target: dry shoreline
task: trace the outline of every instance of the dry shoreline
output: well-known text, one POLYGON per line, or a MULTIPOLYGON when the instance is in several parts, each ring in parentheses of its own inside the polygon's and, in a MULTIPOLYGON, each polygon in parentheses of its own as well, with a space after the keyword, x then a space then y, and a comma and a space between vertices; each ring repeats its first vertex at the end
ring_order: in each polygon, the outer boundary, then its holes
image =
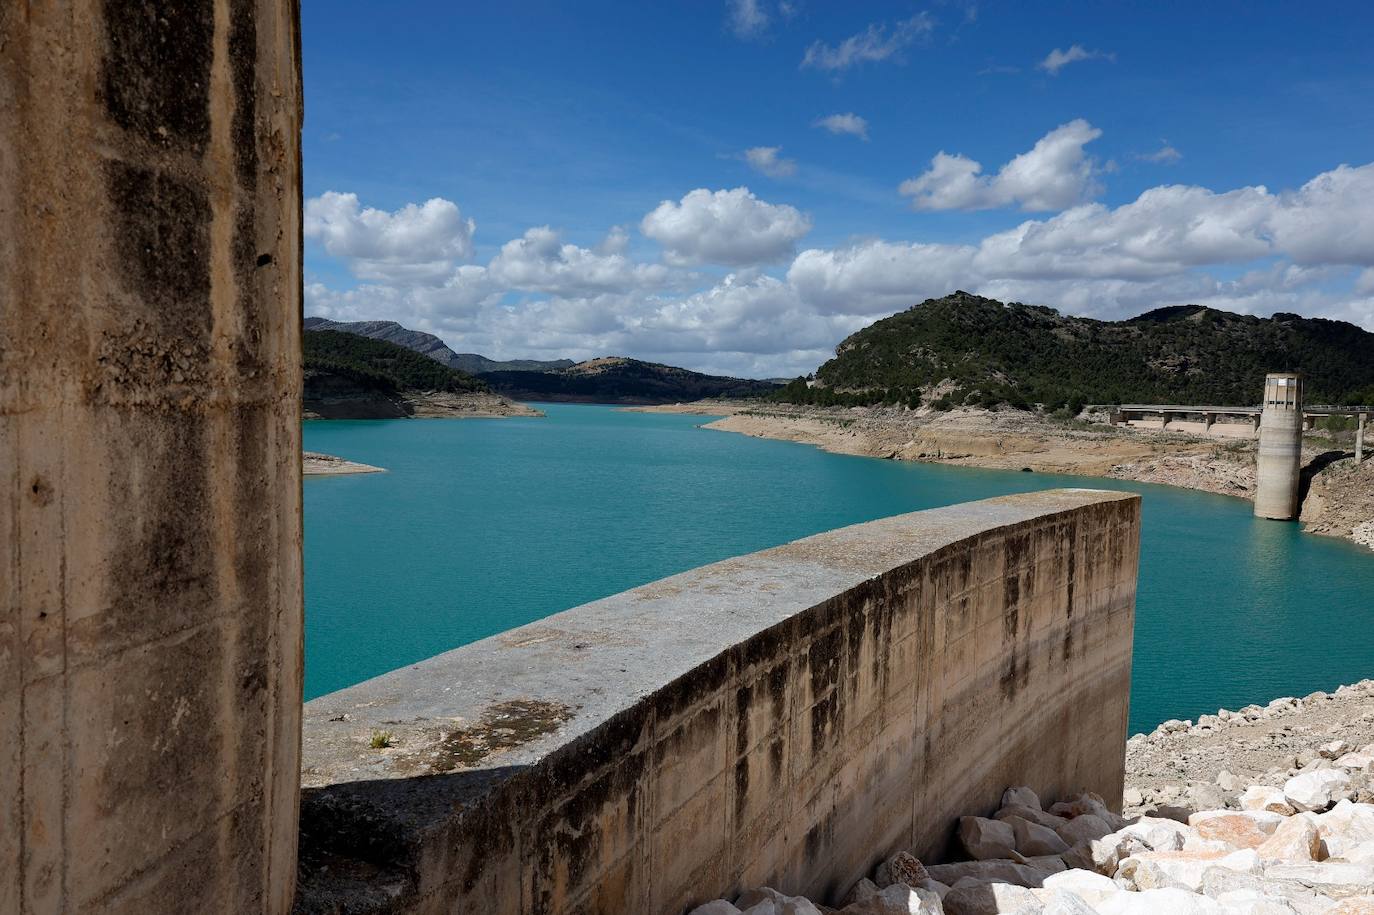
POLYGON ((302 455, 303 474, 309 476, 313 475, 317 476, 385 472, 384 468, 351 461, 337 456, 316 452, 304 451, 302 455))
MULTIPOLYGON (((992 411, 964 408, 944 412, 890 407, 827 408, 740 401, 702 401, 629 410, 718 416, 703 428, 814 445, 833 453, 991 468, 1103 477, 1177 486, 1248 499, 1253 497, 1255 442, 1249 438, 1215 437, 1108 425, 1104 422, 1058 421, 1019 411, 992 411)), ((1332 462, 1313 475, 1300 518, 1309 532, 1340 537, 1374 548, 1374 459, 1357 466, 1347 457, 1332 462)), ((1342 443, 1310 435, 1304 446, 1304 463, 1342 447, 1342 443)))

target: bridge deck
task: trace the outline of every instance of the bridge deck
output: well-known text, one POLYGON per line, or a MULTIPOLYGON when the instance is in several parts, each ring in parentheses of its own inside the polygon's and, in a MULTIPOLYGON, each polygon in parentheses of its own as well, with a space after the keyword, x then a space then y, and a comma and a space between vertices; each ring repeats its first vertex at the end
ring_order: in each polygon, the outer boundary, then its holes
MULTIPOLYGON (((1116 408, 1120 413, 1162 413, 1245 415, 1250 416, 1259 415, 1262 411, 1262 406, 1171 405, 1155 404, 1123 404, 1116 408)), ((1339 406, 1329 405, 1307 405, 1302 408, 1306 415, 1349 415, 1374 414, 1374 405, 1339 406)))

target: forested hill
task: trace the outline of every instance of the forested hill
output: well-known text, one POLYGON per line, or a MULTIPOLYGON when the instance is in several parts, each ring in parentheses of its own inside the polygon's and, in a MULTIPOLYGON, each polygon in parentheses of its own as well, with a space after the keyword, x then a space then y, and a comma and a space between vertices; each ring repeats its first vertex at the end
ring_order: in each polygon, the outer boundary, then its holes
POLYGON ((1063 315, 1049 307, 1000 302, 959 291, 939 299, 931 299, 852 334, 837 347, 836 356, 820 367, 811 386, 799 378, 775 396, 792 402, 858 404, 882 402, 915 403, 923 397, 941 407, 963 404, 1045 404, 1050 410, 1072 403, 1155 402, 1238 405, 1259 403, 1265 373, 1292 370, 1303 374, 1308 403, 1368 403, 1374 400, 1374 334, 1346 322, 1279 313, 1270 318, 1245 316, 1194 305, 1163 308, 1123 321, 1103 321, 1063 315))
POLYGON ((416 391, 471 392, 488 390, 487 385, 472 376, 448 367, 429 357, 397 344, 335 330, 304 330, 303 335, 304 365, 308 388, 313 377, 324 375, 342 376, 364 387, 391 392, 416 391))
POLYGON ((656 404, 695 400, 704 398, 756 396, 776 391, 778 383, 704 374, 677 367, 620 357, 607 357, 590 360, 555 372, 501 371, 479 376, 498 392, 517 400, 639 404, 656 404))

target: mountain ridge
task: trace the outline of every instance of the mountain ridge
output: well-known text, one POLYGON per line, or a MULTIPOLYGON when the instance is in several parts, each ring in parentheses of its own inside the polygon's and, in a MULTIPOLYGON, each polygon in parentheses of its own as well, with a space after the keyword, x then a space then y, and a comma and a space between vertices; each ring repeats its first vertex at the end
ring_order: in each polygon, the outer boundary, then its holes
POLYGON ((780 387, 776 383, 700 373, 678 367, 625 357, 615 356, 591 359, 555 372, 502 372, 482 374, 478 377, 498 392, 517 400, 650 405, 723 397, 750 397, 771 393, 780 387))
POLYGON ((836 355, 817 369, 813 380, 795 379, 774 396, 781 401, 825 404, 924 403, 943 408, 964 404, 1061 407, 1095 403, 1147 402, 1249 404, 1258 402, 1265 373, 1296 370, 1304 375, 1308 402, 1348 403, 1374 400, 1374 334, 1346 322, 1280 312, 1267 319, 1197 305, 1166 306, 1125 320, 1109 321, 1065 315, 1047 306, 1006 303, 961 291, 936 299, 929 299, 853 333, 836 347, 836 355))
POLYGON ((302 325, 305 330, 332 330, 350 333, 395 344, 430 357, 448 367, 470 374, 500 371, 545 371, 571 367, 575 362, 570 359, 546 360, 493 360, 480 354, 456 352, 435 335, 407 328, 395 321, 380 320, 341 322, 315 316, 305 318, 302 325))

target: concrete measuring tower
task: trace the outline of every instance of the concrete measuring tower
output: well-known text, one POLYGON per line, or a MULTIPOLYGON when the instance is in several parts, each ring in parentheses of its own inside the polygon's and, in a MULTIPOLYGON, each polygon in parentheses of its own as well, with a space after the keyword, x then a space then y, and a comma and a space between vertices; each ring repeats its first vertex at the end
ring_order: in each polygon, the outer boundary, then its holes
POLYGON ((1281 520, 1291 520, 1297 516, 1303 422, 1301 377, 1294 373, 1271 373, 1266 376, 1261 418, 1257 464, 1257 485, 1254 503, 1254 514, 1258 517, 1281 520))

